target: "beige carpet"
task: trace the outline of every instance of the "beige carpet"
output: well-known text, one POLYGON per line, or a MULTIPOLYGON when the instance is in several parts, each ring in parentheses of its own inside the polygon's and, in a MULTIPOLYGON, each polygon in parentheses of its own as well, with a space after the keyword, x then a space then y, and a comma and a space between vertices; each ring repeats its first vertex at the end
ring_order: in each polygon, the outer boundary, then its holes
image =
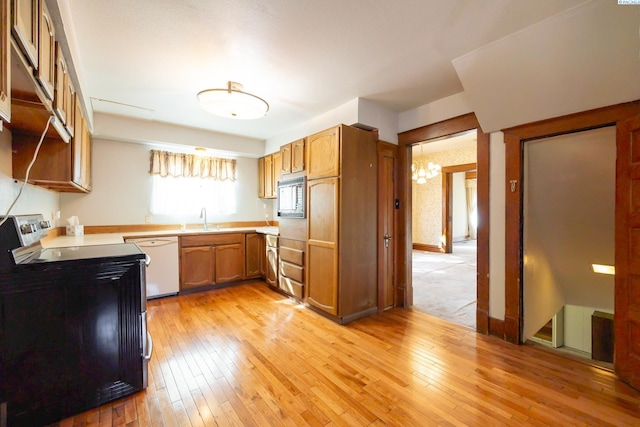
POLYGON ((454 243, 453 254, 445 254, 413 250, 413 268, 414 308, 439 318, 475 329, 476 325, 476 273, 477 267, 476 240, 454 243))

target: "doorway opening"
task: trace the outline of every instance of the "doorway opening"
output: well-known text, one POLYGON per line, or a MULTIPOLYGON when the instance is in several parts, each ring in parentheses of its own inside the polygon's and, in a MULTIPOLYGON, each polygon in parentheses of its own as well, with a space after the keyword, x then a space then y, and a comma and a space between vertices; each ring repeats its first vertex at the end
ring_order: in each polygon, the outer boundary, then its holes
POLYGON ((614 126, 596 129, 524 142, 523 206, 523 341, 530 340, 558 349, 565 354, 591 360, 594 364, 613 369, 613 350, 614 276, 594 271, 593 265, 614 265, 616 131, 614 126))
POLYGON ((422 141, 412 146, 412 181, 411 185, 412 207, 412 275, 414 308, 442 319, 476 329, 477 291, 477 177, 476 169, 477 155, 477 131, 474 129, 445 137, 422 141))

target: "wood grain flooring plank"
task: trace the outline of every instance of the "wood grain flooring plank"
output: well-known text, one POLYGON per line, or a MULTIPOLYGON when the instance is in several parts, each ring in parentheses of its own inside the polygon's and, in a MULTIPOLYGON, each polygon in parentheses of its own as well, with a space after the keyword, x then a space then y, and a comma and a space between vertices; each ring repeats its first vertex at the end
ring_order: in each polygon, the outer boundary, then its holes
POLYGON ((148 326, 154 340, 154 353, 149 365, 149 387, 144 391, 57 423, 57 427, 78 425, 123 426, 404 426, 474 426, 478 425, 569 426, 640 426, 640 393, 620 382, 614 374, 530 345, 517 346, 432 317, 415 310, 393 309, 341 326, 287 298, 270 290, 264 283, 257 281, 236 286, 148 301, 148 326))

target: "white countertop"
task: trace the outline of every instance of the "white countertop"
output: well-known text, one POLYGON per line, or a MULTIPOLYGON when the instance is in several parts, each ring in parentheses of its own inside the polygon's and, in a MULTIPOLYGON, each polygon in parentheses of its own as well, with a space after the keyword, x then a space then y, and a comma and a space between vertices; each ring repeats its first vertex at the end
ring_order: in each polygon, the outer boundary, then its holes
POLYGON ((124 243, 124 240, 129 238, 173 236, 179 236, 201 234, 211 234, 255 231, 262 234, 269 234, 278 235, 280 229, 274 225, 267 227, 250 227, 228 228, 213 228, 206 230, 196 230, 192 229, 182 230, 167 230, 115 233, 87 234, 76 236, 69 235, 47 238, 41 241, 42 246, 46 248, 83 246, 113 244, 124 243))

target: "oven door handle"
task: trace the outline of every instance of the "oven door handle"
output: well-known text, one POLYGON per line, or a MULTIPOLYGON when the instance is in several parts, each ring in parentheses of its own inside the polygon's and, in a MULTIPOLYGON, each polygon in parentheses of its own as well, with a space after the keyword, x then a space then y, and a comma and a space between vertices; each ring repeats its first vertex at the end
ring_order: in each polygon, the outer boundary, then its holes
POLYGON ((144 355, 144 359, 146 360, 150 360, 152 356, 153 350, 153 343, 151 335, 147 330, 146 338, 147 340, 147 354, 144 355))

